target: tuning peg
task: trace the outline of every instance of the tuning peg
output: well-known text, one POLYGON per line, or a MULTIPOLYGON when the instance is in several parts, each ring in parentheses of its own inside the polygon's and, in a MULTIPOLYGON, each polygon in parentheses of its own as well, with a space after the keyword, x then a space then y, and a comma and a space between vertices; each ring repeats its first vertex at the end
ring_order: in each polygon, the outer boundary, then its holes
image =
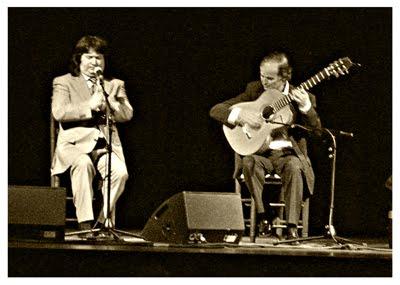
POLYGON ((341 65, 341 66, 346 74, 350 74, 349 73, 348 69, 346 65, 341 58, 340 60, 339 58, 339 61, 341 65))
POLYGON ((337 61, 336 61, 332 63, 331 63, 328 68, 330 73, 334 75, 337 79, 340 76, 337 71, 337 61))
POLYGON ((331 71, 336 78, 338 78, 340 76, 336 70, 337 69, 332 69, 331 71))
POLYGON ((338 61, 335 61, 335 65, 336 69, 341 75, 345 75, 345 74, 342 69, 341 70, 342 65, 339 65, 338 61))

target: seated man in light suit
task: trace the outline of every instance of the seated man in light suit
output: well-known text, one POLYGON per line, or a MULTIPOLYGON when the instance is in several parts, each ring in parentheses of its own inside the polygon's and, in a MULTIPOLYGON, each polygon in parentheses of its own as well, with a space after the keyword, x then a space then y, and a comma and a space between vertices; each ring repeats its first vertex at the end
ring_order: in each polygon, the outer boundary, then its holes
MULTIPOLYGON (((92 203, 93 192, 92 183, 97 168, 104 181, 102 190, 104 205, 98 220, 101 224, 110 220, 105 220, 107 212, 107 167, 108 157, 106 147, 108 143, 108 130, 105 124, 105 114, 106 106, 105 97, 98 77, 96 81, 96 70, 104 70, 105 64, 105 58, 108 54, 107 42, 102 38, 94 36, 84 36, 77 42, 72 58, 71 73, 55 78, 53 82, 52 115, 58 121, 60 126, 54 158, 51 169, 51 174, 56 175, 69 170, 73 195, 73 201, 76 208, 76 213, 81 231, 91 229, 94 218, 92 203)), ((110 195, 111 227, 115 223, 115 204, 124 190, 125 184, 128 178, 128 174, 121 144, 116 126, 112 124, 111 184, 110 195)), ((120 123, 128 121, 132 118, 133 110, 126 94, 123 80, 111 79, 104 78, 104 87, 109 99, 113 121, 120 123)), ((90 237, 91 233, 85 236, 90 237)))

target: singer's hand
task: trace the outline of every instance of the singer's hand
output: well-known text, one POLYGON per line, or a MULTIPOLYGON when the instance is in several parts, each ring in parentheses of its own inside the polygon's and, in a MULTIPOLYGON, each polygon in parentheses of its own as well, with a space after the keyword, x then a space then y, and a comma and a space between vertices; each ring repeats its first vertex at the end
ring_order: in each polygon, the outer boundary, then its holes
POLYGON ((242 109, 239 114, 237 119, 236 120, 236 124, 242 126, 246 125, 246 124, 250 126, 251 128, 258 129, 260 128, 263 121, 263 120, 260 114, 258 114, 258 115, 253 112, 242 109))
POLYGON ((311 105, 311 102, 308 93, 302 88, 296 88, 291 91, 292 96, 293 100, 297 102, 299 106, 299 108, 303 108, 308 105, 311 105))
POLYGON ((97 86, 94 93, 92 95, 89 104, 90 102, 90 106, 91 110, 96 111, 104 111, 106 105, 105 104, 104 96, 102 90, 97 86))
POLYGON ((113 111, 118 112, 120 111, 120 102, 116 100, 115 96, 109 96, 109 100, 110 106, 113 111))

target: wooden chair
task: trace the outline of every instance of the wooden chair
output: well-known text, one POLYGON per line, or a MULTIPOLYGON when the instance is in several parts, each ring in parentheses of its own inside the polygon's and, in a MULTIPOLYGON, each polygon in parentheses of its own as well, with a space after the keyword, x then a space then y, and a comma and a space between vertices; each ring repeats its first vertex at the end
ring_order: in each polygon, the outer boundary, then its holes
MULTIPOLYGON (((235 171, 234 175, 235 187, 235 192, 241 194, 244 211, 245 214, 247 207, 250 213, 246 216, 244 213, 244 219, 245 225, 249 227, 249 236, 251 242, 255 242, 256 234, 256 211, 255 202, 248 191, 244 181, 244 176, 241 169, 241 157, 235 152, 235 171), (247 193, 241 190, 245 187, 247 193)), ((283 229, 287 228, 287 224, 284 218, 284 213, 285 205, 283 201, 283 194, 280 190, 282 182, 280 176, 268 174, 265 177, 264 194, 268 191, 270 191, 274 188, 279 190, 279 201, 268 201, 268 207, 277 209, 277 217, 276 222, 272 226, 278 235, 282 235, 283 229)), ((301 219, 300 219, 298 227, 301 231, 301 237, 308 237, 309 219, 309 198, 306 198, 302 205, 301 219)))

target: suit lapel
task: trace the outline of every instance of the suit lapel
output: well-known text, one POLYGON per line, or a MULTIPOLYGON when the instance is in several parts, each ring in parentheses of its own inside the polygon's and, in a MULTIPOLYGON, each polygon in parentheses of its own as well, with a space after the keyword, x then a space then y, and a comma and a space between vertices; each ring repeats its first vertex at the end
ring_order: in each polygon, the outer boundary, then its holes
MULTIPOLYGON (((91 98, 91 93, 89 88, 84 77, 81 75, 77 77, 73 77, 74 82, 74 86, 76 89, 77 94, 81 99, 83 101, 87 100, 91 98)), ((109 96, 113 90, 112 89, 112 84, 109 80, 104 80, 104 84, 105 90, 109 96)))
POLYGON ((111 82, 107 80, 104 80, 104 88, 107 94, 110 95, 112 90, 111 89, 112 85, 111 87, 111 82))
POLYGON ((77 89, 77 92, 82 99, 86 100, 91 97, 90 89, 89 88, 86 82, 86 81, 82 75, 78 76, 80 77, 75 77, 75 81, 77 89))

